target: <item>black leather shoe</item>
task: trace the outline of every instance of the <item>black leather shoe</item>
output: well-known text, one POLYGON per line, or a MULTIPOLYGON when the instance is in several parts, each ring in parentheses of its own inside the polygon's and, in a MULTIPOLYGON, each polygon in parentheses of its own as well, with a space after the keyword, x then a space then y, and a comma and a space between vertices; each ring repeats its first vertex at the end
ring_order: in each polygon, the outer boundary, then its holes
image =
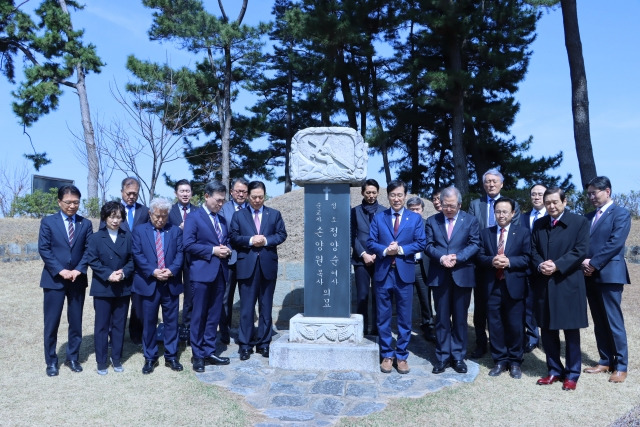
POLYGON ((172 359, 168 360, 165 359, 165 366, 170 368, 174 371, 179 372, 183 370, 183 365, 179 363, 176 359, 172 359))
POLYGON ((521 368, 519 365, 511 365, 509 369, 510 376, 515 379, 519 379, 522 377, 522 373, 521 368))
POLYGON ((488 375, 494 377, 499 376, 502 372, 506 370, 506 364, 502 363, 498 363, 489 371, 488 375))
POLYGON ((249 359, 250 357, 251 351, 247 349, 243 349, 245 350, 239 350, 240 360, 244 361, 249 359))
POLYGON ((206 365, 227 365, 230 363, 230 359, 227 357, 223 357, 217 356, 214 354, 208 355, 210 356, 205 357, 204 361, 206 365))
POLYGON ((440 374, 444 372, 445 372, 446 368, 450 366, 449 360, 445 362, 438 362, 433 366, 432 373, 435 374, 440 374))
POLYGON ((478 359, 482 357, 486 352, 486 348, 484 347, 478 346, 471 354, 469 357, 472 359, 478 359))
POLYGON ((262 355, 263 357, 268 358, 269 356, 269 347, 265 347, 263 348, 257 349, 257 353, 262 355))
POLYGON ((51 377, 53 376, 57 376, 59 373, 59 369, 57 365, 58 364, 48 364, 46 370, 46 374, 51 377))
POLYGON ((64 363, 65 366, 69 367, 72 372, 76 372, 77 373, 82 372, 83 369, 81 365, 78 361, 72 360, 66 360, 64 363))
POLYGON ((525 344, 524 351, 525 353, 529 353, 533 351, 538 345, 536 344, 530 343, 526 345, 525 344))
POLYGON ((458 373, 463 373, 461 374, 467 373, 467 367, 466 363, 462 360, 455 360, 452 364, 453 369, 458 373))
POLYGON ((145 374, 149 374, 153 372, 155 368, 159 364, 157 360, 145 360, 145 363, 142 369, 142 373, 145 374))
POLYGON ((192 364, 192 368, 195 372, 199 372, 200 373, 205 372, 205 366, 204 359, 200 358, 192 358, 191 360, 192 364))

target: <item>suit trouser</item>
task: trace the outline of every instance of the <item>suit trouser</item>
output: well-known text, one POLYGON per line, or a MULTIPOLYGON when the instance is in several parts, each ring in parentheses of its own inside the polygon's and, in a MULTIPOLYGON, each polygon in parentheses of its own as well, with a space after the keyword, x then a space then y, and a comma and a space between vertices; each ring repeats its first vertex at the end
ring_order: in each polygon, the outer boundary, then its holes
POLYGON ((46 364, 58 364, 57 349, 57 335, 65 299, 66 297, 67 303, 68 339, 66 354, 66 360, 74 361, 78 361, 80 347, 82 339, 82 319, 86 288, 84 285, 80 285, 69 282, 64 284, 64 289, 43 289, 44 294, 43 301, 44 325, 44 351, 46 364))
POLYGON ((417 262, 416 267, 416 279, 414 284, 418 297, 421 315, 421 328, 424 332, 434 327, 435 323, 432 305, 432 292, 429 286, 426 285, 423 274, 423 270, 421 264, 417 262))
POLYGON ((238 340, 240 350, 249 350, 255 345, 258 349, 269 347, 271 341, 272 323, 272 309, 276 280, 269 280, 264 277, 258 261, 253 274, 250 278, 239 280, 240 307, 240 324, 238 340), (259 322, 256 340, 252 342, 252 334, 254 322, 254 310, 257 301, 258 303, 259 322))
POLYGON ((525 299, 516 300, 511 297, 506 286, 506 280, 496 280, 488 297, 487 314, 489 328, 489 332, 491 337, 490 344, 491 355, 495 363, 506 363, 510 365, 521 365, 523 357, 523 343, 524 329, 523 324, 525 299))
POLYGON ((580 329, 565 329, 564 331, 566 350, 566 368, 562 363, 560 354, 561 346, 559 335, 559 330, 553 330, 541 328, 541 336, 542 342, 546 356, 546 361, 549 375, 560 376, 570 380, 577 381, 580 375, 581 369, 580 329))
POLYGON ((586 288, 588 301, 594 324, 594 332, 600 359, 598 364, 608 366, 618 371, 627 371, 628 359, 628 351, 627 338, 621 306, 621 300, 624 284, 607 284, 595 283, 588 279, 586 288))
POLYGON ((225 282, 222 268, 221 266, 212 282, 206 282, 192 281, 193 291, 193 310, 191 320, 190 335, 190 339, 193 357, 202 359, 216 353, 216 344, 217 330, 222 314, 222 307, 225 282))
POLYGON ((437 341, 436 350, 436 357, 439 362, 446 362, 452 360, 462 360, 466 357, 467 337, 467 315, 471 297, 471 292, 473 288, 457 286, 451 278, 438 286, 432 287, 436 311, 436 337, 437 341))
POLYGON ((178 338, 179 295, 174 295, 171 293, 168 285, 161 282, 157 282, 155 292, 150 296, 145 296, 139 295, 141 309, 143 328, 142 338, 143 346, 143 353, 146 360, 158 360, 158 354, 157 333, 158 313, 159 306, 162 306, 162 313, 164 328, 164 356, 166 360, 172 360, 177 358, 178 338))
POLYGON ((127 314, 129 306, 130 295, 118 297, 101 297, 95 296, 93 299, 95 313, 94 334, 94 341, 96 360, 99 370, 107 369, 108 365, 108 347, 109 333, 111 336, 111 357, 116 365, 120 362, 123 346, 127 314))
POLYGON ((525 330, 524 345, 530 344, 536 346, 539 344, 539 333, 537 321, 534 312, 534 301, 535 299, 532 287, 531 280, 527 277, 527 294, 525 304, 525 330))
MULTIPOLYGON (((487 326, 487 286, 484 280, 477 276, 476 279, 476 286, 473 291, 474 304, 473 323, 476 337, 475 342, 477 347, 486 349, 488 340, 486 332, 487 326)), ((481 269, 477 269, 478 273, 481 269)))
POLYGON ((363 315, 363 326, 365 334, 377 327, 377 313, 376 294, 375 289, 372 289, 372 279, 374 272, 374 264, 370 266, 360 265, 354 265, 354 273, 356 288, 356 313, 363 315), (372 310, 371 329, 369 329, 369 303, 370 295, 372 302, 372 310))
POLYGON ((408 356, 408 352, 407 348, 411 337, 412 310, 413 294, 413 284, 409 283, 403 282, 396 268, 391 267, 384 281, 375 283, 378 328, 380 351, 380 355, 384 358, 396 358, 399 360, 406 360, 408 356), (398 332, 395 351, 392 346, 392 340, 391 323, 393 311, 392 302, 392 297, 395 297, 398 332))
POLYGON ((188 326, 190 325, 192 311, 193 301, 193 293, 190 279, 189 266, 186 261, 183 265, 182 274, 184 289, 183 300, 182 319, 181 324, 188 326))
POLYGON ((229 334, 229 330, 232 322, 233 306, 234 299, 237 281, 236 270, 236 266, 235 263, 229 266, 229 270, 228 279, 225 286, 223 298, 223 312, 220 321, 220 330, 223 337, 229 334))
POLYGON ((129 317, 129 334, 130 338, 134 343, 138 343, 142 341, 143 326, 142 321, 141 315, 142 311, 141 304, 141 296, 133 292, 131 294, 131 309, 129 317))

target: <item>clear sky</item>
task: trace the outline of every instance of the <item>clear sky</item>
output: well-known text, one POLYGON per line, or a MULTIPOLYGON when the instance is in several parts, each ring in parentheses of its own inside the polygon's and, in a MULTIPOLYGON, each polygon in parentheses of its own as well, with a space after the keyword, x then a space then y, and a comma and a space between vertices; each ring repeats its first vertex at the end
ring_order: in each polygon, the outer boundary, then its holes
MULTIPOLYGON (((615 7, 598 2, 578 2, 578 12, 588 83, 590 106, 591 136, 598 174, 607 175, 612 180, 614 193, 640 190, 640 144, 636 141, 640 131, 640 85, 636 82, 640 61, 640 54, 637 48, 640 34, 636 21, 640 13, 640 2, 633 0, 617 1, 615 7)), ((538 26, 528 73, 516 96, 522 107, 511 130, 518 140, 525 140, 531 134, 534 138, 530 153, 536 157, 564 152, 563 166, 551 173, 563 176, 571 172, 578 187, 580 180, 573 136, 569 71, 563 33, 560 8, 544 13, 538 26)), ((129 78, 125 65, 126 57, 131 54, 143 59, 161 62, 168 59, 172 66, 191 65, 199 58, 175 48, 172 44, 149 41, 147 35, 151 22, 151 11, 134 0, 91 0, 84 10, 74 13, 72 17, 75 28, 86 28, 85 41, 95 44, 99 55, 106 64, 101 74, 88 76, 87 85, 92 115, 107 119, 124 116, 110 94, 109 85, 123 87, 129 78)), ((74 156, 73 139, 69 129, 81 134, 78 97, 66 87, 58 110, 44 117, 27 130, 38 152, 46 151, 52 163, 39 170, 41 175, 73 179, 82 192, 86 194, 86 166, 74 156)), ((3 76, 0 80, 0 143, 2 150, 0 166, 11 168, 24 162, 34 174, 31 164, 22 155, 31 151, 29 141, 11 110, 11 87, 3 76)), ((272 0, 250 0, 244 22, 248 24, 269 20, 272 0)), ((186 162, 180 159, 164 169, 174 178, 191 178, 186 162)), ((380 157, 372 157, 369 166, 369 174, 384 183, 383 175, 377 172, 381 162, 380 157)), ((125 175, 116 172, 111 181, 109 195, 119 196, 119 182, 125 175)), ((224 1, 229 16, 235 19, 239 1, 224 1)), ((284 184, 268 184, 268 192, 273 196, 284 192, 284 184)), ((172 197, 174 193, 162 182, 157 191, 160 195, 172 197)), ((26 6, 34 7, 38 2, 31 0, 26 6)))

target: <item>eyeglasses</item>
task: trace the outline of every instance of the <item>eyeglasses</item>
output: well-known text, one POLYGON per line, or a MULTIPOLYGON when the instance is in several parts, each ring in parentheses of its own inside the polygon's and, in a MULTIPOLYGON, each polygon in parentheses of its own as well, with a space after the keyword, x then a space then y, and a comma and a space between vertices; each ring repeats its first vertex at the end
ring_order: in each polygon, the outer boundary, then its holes
POLYGON ((459 207, 459 205, 455 205, 445 204, 441 206, 443 210, 444 209, 451 210, 455 209, 459 207))
POLYGON ((69 201, 61 200, 60 202, 65 204, 67 206, 79 206, 80 202, 81 201, 69 201))
POLYGON ((511 213, 513 211, 504 211, 500 210, 496 210, 494 211, 496 216, 501 215, 507 215, 511 213))
POLYGON ((597 190, 595 191, 587 192, 588 199, 589 198, 595 197, 598 193, 599 193, 603 191, 604 190, 597 190))
POLYGON ((245 190, 233 190, 234 193, 239 194, 246 194, 249 193, 245 190))

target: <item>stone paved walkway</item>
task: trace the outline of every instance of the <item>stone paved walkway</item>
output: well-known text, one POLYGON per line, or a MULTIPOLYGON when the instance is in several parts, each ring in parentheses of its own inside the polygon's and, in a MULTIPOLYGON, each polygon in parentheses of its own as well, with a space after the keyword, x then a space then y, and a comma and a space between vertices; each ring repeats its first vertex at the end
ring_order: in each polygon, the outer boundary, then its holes
POLYGON ((256 425, 260 427, 273 426, 309 425, 324 426, 333 424, 342 416, 364 416, 384 409, 390 399, 406 397, 416 398, 455 384, 474 381, 479 371, 479 365, 467 360, 468 374, 458 374, 450 368, 443 374, 437 375, 431 374, 432 366, 430 362, 435 360, 433 346, 415 333, 411 340, 409 363, 412 371, 406 375, 400 375, 394 370, 391 374, 358 372, 338 367, 332 372, 306 371, 291 371, 269 367, 267 358, 255 354, 247 361, 240 361, 237 353, 238 347, 232 343, 220 354, 232 358, 229 366, 207 366, 205 373, 195 374, 203 382, 217 385, 244 396, 248 403, 273 420, 256 425))

